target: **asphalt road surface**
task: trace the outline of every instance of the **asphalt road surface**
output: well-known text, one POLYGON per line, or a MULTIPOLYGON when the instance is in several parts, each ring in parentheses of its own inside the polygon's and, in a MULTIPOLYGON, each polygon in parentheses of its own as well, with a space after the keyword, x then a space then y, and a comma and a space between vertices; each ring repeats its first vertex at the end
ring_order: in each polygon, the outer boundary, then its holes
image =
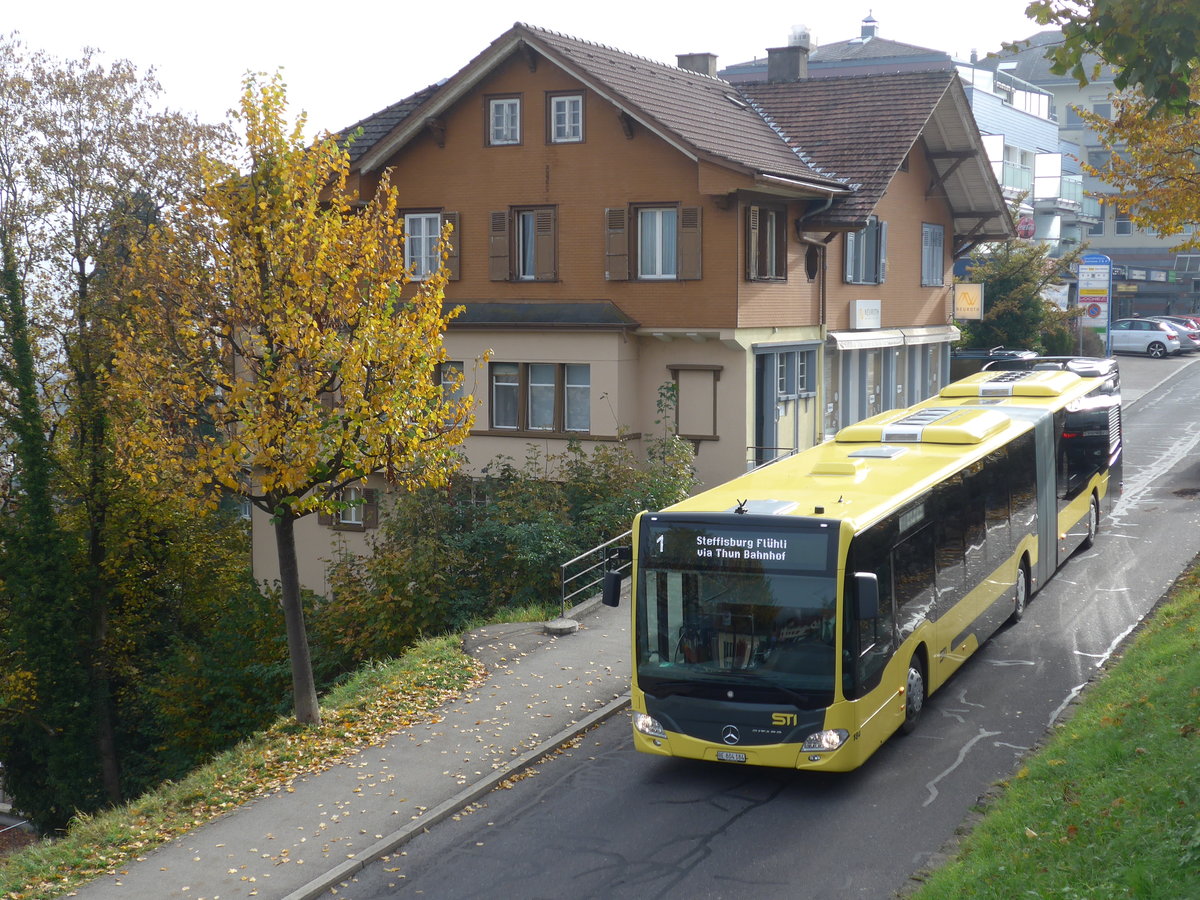
POLYGON ((540 765, 534 774, 486 797, 483 804, 413 840, 400 853, 368 867, 336 895, 347 900, 418 896, 442 898, 889 898, 905 887, 914 872, 934 862, 981 795, 1010 774, 1200 551, 1200 412, 1200 366, 1195 366, 1126 415, 1124 496, 1090 551, 1075 557, 1035 596, 1022 622, 998 632, 928 703, 924 719, 913 736, 892 738, 861 770, 847 774, 811 774, 655 758, 633 752, 627 715, 620 715, 581 737, 579 745, 540 765))

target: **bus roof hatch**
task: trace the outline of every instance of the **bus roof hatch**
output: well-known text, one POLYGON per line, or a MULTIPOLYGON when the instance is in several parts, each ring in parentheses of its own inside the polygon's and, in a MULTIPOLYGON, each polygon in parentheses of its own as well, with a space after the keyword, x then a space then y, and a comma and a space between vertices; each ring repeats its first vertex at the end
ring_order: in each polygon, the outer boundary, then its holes
POLYGON ((974 374, 944 387, 940 392, 940 396, 948 398, 957 397, 1001 397, 1008 396, 1021 397, 1051 397, 1058 396, 1080 382, 1080 377, 1072 372, 1061 370, 1032 370, 1028 371, 986 371, 974 374))
POLYGON ((837 443, 863 442, 871 443, 976 444, 1006 427, 1011 420, 1002 411, 932 407, 909 412, 899 418, 886 414, 873 417, 842 429, 836 436, 837 443))

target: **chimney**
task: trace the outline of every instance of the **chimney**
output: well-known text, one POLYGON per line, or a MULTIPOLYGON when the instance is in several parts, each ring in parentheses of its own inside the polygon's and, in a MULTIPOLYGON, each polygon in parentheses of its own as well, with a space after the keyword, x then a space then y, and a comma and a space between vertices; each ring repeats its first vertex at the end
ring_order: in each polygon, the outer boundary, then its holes
POLYGON ((768 83, 787 83, 794 82, 807 77, 809 47, 808 43, 798 44, 777 48, 768 48, 768 83))
POLYGON ((878 21, 869 13, 867 17, 862 20, 861 31, 861 38, 864 40, 878 36, 878 21))
POLYGON ((717 77, 717 55, 712 53, 677 54, 677 67, 685 70, 712 77, 717 77))

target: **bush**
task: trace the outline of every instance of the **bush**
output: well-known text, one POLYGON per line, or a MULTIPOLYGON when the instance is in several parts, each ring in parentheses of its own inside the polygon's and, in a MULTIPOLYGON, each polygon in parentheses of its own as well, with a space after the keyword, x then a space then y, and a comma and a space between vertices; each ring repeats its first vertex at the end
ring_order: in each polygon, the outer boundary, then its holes
POLYGON ((533 446, 522 465, 505 456, 492 461, 478 480, 458 475, 447 488, 398 495, 384 518, 370 558, 343 556, 331 571, 332 597, 316 608, 312 624, 314 648, 345 670, 366 660, 393 657, 422 637, 458 629, 507 609, 554 605, 561 599, 560 564, 626 531, 638 510, 662 507, 685 497, 694 484, 691 447, 684 441, 670 437, 651 442, 645 463, 624 440, 599 447, 590 454, 573 442, 563 454, 544 456, 533 446))

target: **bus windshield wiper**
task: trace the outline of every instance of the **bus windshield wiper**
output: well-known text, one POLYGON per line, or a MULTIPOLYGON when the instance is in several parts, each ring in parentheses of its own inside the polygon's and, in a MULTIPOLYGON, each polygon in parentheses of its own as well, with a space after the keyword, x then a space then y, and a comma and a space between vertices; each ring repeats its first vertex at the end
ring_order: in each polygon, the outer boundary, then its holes
POLYGON ((776 691, 791 699, 804 708, 813 701, 815 697, 831 692, 832 688, 827 691, 817 690, 799 691, 777 682, 752 673, 744 672, 729 672, 723 678, 757 688, 761 688, 776 691))
POLYGON ((648 677, 643 677, 641 686, 646 693, 659 698, 674 695, 687 695, 695 693, 699 689, 711 688, 715 686, 710 682, 691 680, 668 680, 658 681, 648 677))

